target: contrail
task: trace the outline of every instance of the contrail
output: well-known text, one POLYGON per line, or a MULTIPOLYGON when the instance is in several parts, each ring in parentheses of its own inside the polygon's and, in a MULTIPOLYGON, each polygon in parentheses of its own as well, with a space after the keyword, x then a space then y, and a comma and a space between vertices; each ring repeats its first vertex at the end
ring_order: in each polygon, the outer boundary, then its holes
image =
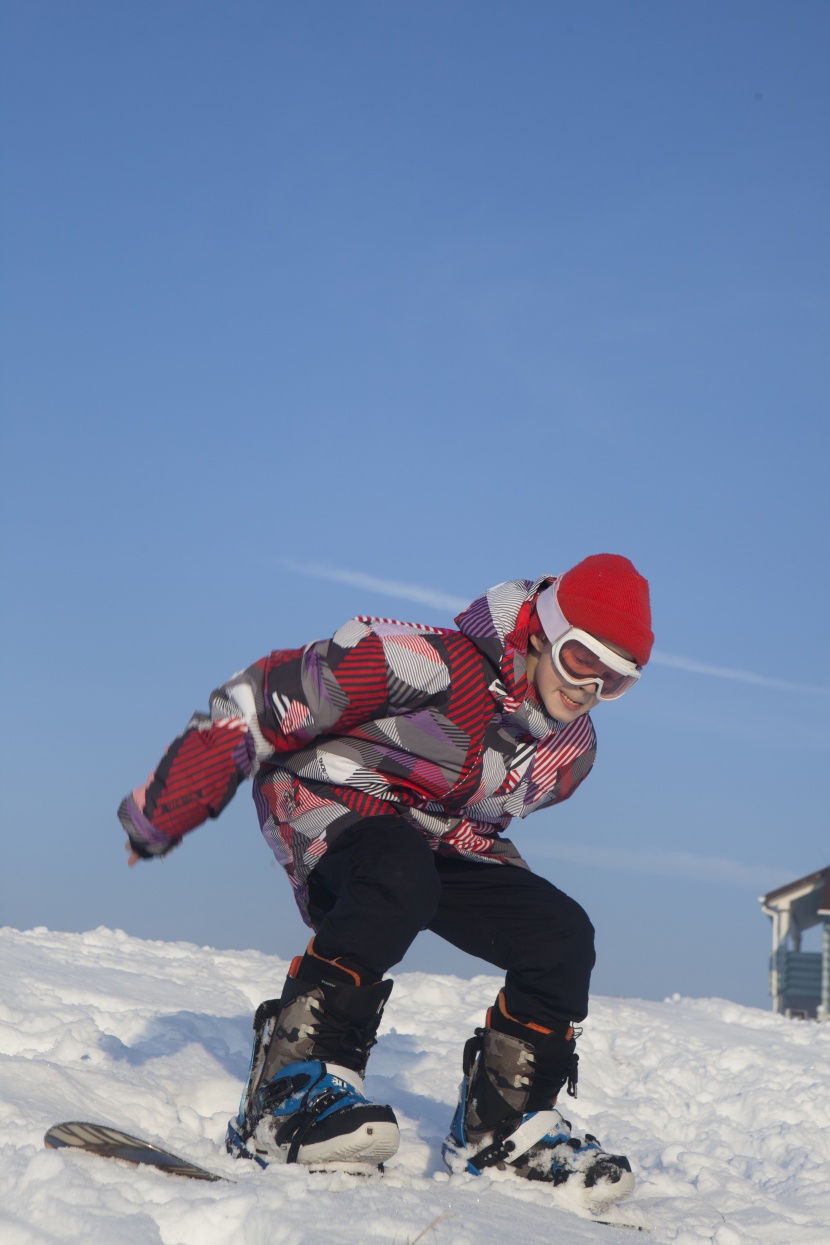
MULTIPOLYGON (((398 599, 406 600, 454 615, 469 605, 471 598, 460 597, 437 589, 315 563, 298 563, 282 559, 280 564, 287 570, 316 579, 342 583, 398 599)), ((655 664, 709 677, 724 679, 787 692, 829 694, 830 688, 796 683, 742 670, 716 666, 654 650, 650 660, 655 664)))
POLYGON ((280 564, 287 569, 312 578, 343 583, 392 597, 411 601, 455 615, 468 606, 472 598, 459 597, 434 589, 373 576, 365 573, 333 568, 318 564, 301 564, 283 560, 280 564))
POLYGON ((786 691, 828 694, 830 688, 806 685, 770 677, 743 670, 713 666, 682 657, 672 655, 654 650, 650 659, 653 663, 711 677, 726 679, 786 691))

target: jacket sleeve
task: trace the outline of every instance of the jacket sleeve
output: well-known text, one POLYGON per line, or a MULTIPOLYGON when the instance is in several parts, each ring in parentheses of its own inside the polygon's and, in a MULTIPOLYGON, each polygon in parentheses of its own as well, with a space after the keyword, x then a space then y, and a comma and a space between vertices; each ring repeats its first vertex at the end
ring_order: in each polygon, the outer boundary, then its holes
POLYGON ((314 642, 301 649, 274 651, 211 693, 209 714, 195 713, 183 733, 172 743, 145 785, 136 789, 120 803, 119 818, 136 854, 146 858, 163 855, 206 819, 217 817, 234 795, 240 782, 253 775, 264 760, 300 749, 322 734, 345 734, 377 718, 413 710, 445 699, 449 683, 449 670, 438 649, 422 635, 381 636, 367 621, 354 619, 343 625, 333 638, 314 642))
POLYGON ((240 782, 252 775, 257 763, 257 740, 260 735, 255 725, 256 679, 259 668, 254 666, 213 692, 209 699, 209 713, 195 713, 182 734, 176 738, 144 785, 133 790, 120 804, 118 816, 134 851, 143 858, 162 856, 178 844, 183 836, 209 818, 215 818, 231 800, 240 782))
POLYGON ((431 701, 437 691, 441 695, 450 681, 446 664, 423 637, 406 637, 406 650, 397 642, 381 637, 367 621, 354 618, 342 626, 332 638, 315 642, 300 650, 284 650, 272 653, 263 663, 263 728, 276 753, 300 750, 322 734, 343 735, 377 718, 413 710, 431 701), (419 655, 424 672, 418 688, 396 676, 396 665, 403 661, 417 662, 419 655))

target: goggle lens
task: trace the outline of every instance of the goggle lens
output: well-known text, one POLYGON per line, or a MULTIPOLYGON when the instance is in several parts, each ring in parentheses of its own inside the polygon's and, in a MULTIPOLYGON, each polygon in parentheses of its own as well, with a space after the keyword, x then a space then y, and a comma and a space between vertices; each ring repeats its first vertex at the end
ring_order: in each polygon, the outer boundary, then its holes
POLYGON ((638 681, 637 676, 619 672, 611 668, 595 653, 579 640, 571 638, 556 647, 556 658, 562 674, 567 678, 579 681, 598 680, 601 685, 599 694, 602 699, 612 699, 620 696, 638 681))

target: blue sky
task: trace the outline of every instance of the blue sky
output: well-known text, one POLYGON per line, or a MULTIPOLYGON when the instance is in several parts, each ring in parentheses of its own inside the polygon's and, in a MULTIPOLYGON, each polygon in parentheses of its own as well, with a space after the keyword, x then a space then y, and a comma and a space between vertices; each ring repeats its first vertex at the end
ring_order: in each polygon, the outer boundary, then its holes
MULTIPOLYGON (((3 703, 0 923, 80 930, 106 923, 143 936, 296 953, 305 941, 287 886, 261 841, 247 793, 167 860, 128 872, 114 810, 218 682, 267 651, 329 634, 350 614, 375 613, 449 624, 454 605, 502 579, 561 571, 591 552, 624 552, 651 581, 659 655, 632 696, 598 710, 599 764, 573 801, 515 828, 528 860, 587 906, 599 933, 598 991, 626 995, 715 994, 765 1006, 768 927, 756 899, 765 890, 830 863, 827 823, 828 717, 828 308, 827 5, 822 3, 456 2, 157 3, 2 3, 2 649, 3 703)), ((482 967, 425 935, 404 965, 469 973, 482 967)))

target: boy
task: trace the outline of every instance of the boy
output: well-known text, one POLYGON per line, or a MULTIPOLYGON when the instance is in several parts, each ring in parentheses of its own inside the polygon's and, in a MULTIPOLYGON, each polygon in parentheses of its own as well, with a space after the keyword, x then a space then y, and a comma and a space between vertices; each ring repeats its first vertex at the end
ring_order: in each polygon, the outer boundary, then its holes
POLYGON ((305 954, 294 959, 281 996, 258 1007, 249 1079, 226 1139, 229 1152, 254 1159, 362 1169, 379 1165, 397 1151, 399 1132, 393 1109, 365 1098, 362 1077, 393 982, 383 979, 423 927, 507 972, 504 987, 464 1050, 464 1081, 443 1156, 451 1169, 478 1173, 494 1164, 524 1178, 559 1183, 575 1174, 596 1205, 628 1195, 634 1184, 627 1159, 604 1153, 595 1138, 576 1139, 554 1105, 563 1085, 576 1094, 575 1024, 587 1015, 589 978, 594 961, 593 927, 578 904, 529 869, 503 831, 511 820, 568 798, 592 768, 596 744, 589 712, 600 700, 615 699, 634 685, 650 655, 653 640, 647 582, 625 557, 600 553, 562 574, 499 584, 457 617, 457 631, 371 618, 350 619, 331 639, 273 653, 231 679, 210 696, 210 715, 196 714, 146 783, 123 801, 118 814, 129 838, 130 862, 164 854, 207 817, 217 817, 244 778, 252 777, 262 833, 289 876, 304 919, 314 932, 305 954))

